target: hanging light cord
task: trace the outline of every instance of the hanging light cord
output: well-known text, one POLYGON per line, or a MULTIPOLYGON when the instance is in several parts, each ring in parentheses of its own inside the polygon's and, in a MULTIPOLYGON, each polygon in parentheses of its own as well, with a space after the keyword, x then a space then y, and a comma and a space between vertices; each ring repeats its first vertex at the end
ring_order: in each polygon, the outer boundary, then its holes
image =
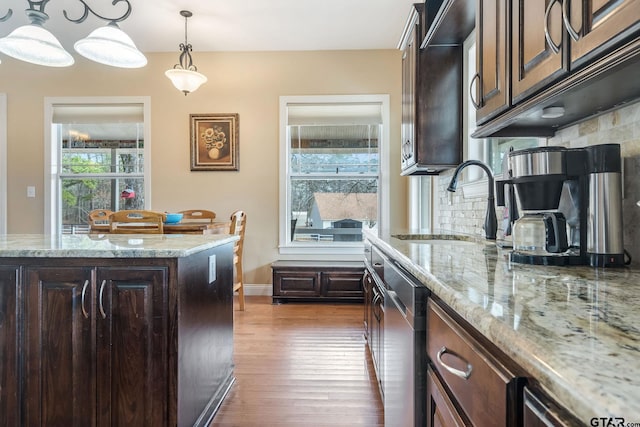
POLYGON ((174 65, 174 68, 187 70, 192 71, 197 71, 197 67, 193 63, 192 57, 190 52, 192 51, 192 45, 188 43, 187 22, 188 18, 193 14, 188 11, 181 11, 180 14, 185 17, 185 41, 178 46, 181 52, 179 59, 179 64, 174 65))

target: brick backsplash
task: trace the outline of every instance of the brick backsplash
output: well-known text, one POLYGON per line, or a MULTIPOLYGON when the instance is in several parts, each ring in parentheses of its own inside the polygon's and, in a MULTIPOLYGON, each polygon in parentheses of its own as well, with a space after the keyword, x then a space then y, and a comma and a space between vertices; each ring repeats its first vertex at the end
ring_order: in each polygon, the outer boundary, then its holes
MULTIPOLYGON (((640 101, 631 104, 576 124, 558 131, 555 135, 548 140, 548 145, 559 145, 573 148, 606 143, 620 143, 623 158, 624 178, 623 220, 624 224, 624 246, 633 258, 633 265, 640 266, 640 208, 637 204, 640 199, 640 101)), ((486 196, 474 198, 464 198, 462 190, 452 193, 446 192, 453 170, 441 174, 437 177, 438 203, 435 228, 464 234, 483 235, 482 227, 486 209, 486 196)), ((502 235, 501 224, 502 208, 497 208, 499 227, 498 236, 502 235)))

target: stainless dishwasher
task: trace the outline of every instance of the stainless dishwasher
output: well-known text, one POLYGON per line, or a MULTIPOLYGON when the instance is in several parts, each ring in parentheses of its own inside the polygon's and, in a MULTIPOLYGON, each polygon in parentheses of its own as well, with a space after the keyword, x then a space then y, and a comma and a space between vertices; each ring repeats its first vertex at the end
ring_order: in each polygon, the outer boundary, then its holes
POLYGON ((424 426, 426 421, 426 308, 428 289, 414 279, 392 260, 384 259, 384 281, 387 292, 384 298, 384 310, 385 320, 384 324, 383 379, 385 427, 405 427, 424 426))

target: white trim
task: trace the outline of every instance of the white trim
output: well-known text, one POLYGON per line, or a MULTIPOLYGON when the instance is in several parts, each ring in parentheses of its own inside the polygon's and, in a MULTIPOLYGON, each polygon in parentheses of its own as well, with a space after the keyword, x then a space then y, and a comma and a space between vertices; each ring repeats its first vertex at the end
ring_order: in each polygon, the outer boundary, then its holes
POLYGON ((7 234, 7 97, 5 93, 0 93, 0 234, 7 234))
POLYGON ((245 296, 272 296, 273 288, 271 284, 243 284, 245 296))
POLYGON ((57 164, 57 151, 52 151, 52 127, 54 106, 60 104, 69 105, 78 104, 82 105, 91 104, 142 104, 144 119, 144 155, 145 161, 144 174, 145 196, 145 208, 150 209, 151 205, 151 98, 147 96, 120 96, 116 97, 44 97, 44 172, 44 230, 45 234, 57 233, 58 216, 60 211, 59 201, 54 199, 57 193, 56 188, 58 182, 56 178, 57 164))
POLYGON ((390 221, 389 193, 390 189, 390 166, 389 157, 390 135, 390 96, 386 94, 374 94, 370 95, 319 95, 297 96, 279 96, 279 133, 280 137, 279 156, 279 250, 280 254, 292 254, 361 255, 363 248, 363 244, 323 247, 316 247, 294 246, 287 242, 287 232, 289 220, 289 195, 287 189, 287 172, 290 166, 287 151, 288 138, 287 131, 287 105, 292 104, 345 103, 379 103, 381 108, 382 128, 381 140, 379 145, 380 157, 379 205, 378 210, 379 216, 378 229, 388 229, 390 221))

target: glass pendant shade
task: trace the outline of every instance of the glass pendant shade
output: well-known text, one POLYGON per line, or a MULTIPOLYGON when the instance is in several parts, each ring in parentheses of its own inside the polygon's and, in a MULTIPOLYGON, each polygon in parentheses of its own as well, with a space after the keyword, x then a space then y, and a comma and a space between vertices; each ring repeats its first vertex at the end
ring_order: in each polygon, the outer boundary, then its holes
POLYGON ((62 67, 71 66, 74 62, 73 58, 62 46, 54 35, 40 25, 32 24, 19 27, 7 36, 0 40, 0 52, 17 59, 27 62, 39 65, 55 67, 62 67))
POLYGON ((78 41, 74 44, 74 49, 81 55, 91 60, 103 64, 123 68, 139 68, 147 65, 147 59, 142 52, 138 50, 131 38, 114 23, 110 23, 109 25, 96 29, 85 38, 78 41))
POLYGON ((187 70, 179 68, 175 68, 166 71, 165 74, 171 81, 176 88, 184 93, 185 95, 196 90, 209 79, 202 74, 195 71, 187 70))

